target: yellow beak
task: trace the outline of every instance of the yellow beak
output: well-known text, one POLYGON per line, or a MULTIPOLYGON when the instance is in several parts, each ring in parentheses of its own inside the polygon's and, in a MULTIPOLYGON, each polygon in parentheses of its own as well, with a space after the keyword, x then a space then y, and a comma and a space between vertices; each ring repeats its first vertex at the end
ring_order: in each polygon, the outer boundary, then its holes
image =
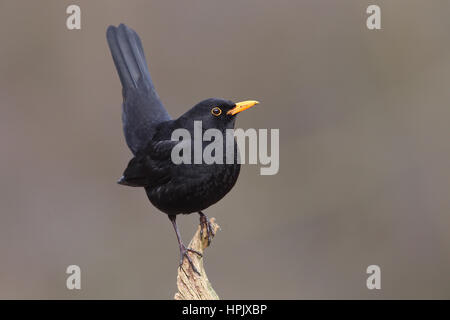
POLYGON ((248 101, 244 101, 236 103, 235 107, 227 112, 227 115, 234 115, 247 109, 248 109, 257 104, 259 104, 259 102, 254 100, 246 100, 248 101))

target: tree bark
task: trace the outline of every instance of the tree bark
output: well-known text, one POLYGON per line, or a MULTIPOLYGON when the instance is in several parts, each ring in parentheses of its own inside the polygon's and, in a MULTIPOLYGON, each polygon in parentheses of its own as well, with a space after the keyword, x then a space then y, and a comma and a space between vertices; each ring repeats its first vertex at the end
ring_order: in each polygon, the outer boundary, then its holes
MULTIPOLYGON (((202 257, 194 253, 190 252, 188 253, 197 269, 200 273, 200 275, 194 272, 186 258, 183 259, 182 267, 178 268, 177 283, 178 291, 173 298, 176 300, 219 300, 218 296, 212 287, 211 283, 210 283, 205 271, 203 261, 204 256, 202 257)), ((203 233, 201 234, 202 227, 200 224, 192 239, 189 244, 188 248, 192 249, 204 254, 204 250, 208 247, 207 229, 203 225, 203 233)), ((219 225, 215 223, 215 218, 211 218, 210 222, 215 234, 220 229, 219 225)))

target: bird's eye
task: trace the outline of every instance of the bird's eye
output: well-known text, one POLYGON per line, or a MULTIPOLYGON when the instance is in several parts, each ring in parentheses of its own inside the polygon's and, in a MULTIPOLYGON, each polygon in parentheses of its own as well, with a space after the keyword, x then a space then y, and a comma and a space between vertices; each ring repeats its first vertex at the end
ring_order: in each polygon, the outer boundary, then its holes
POLYGON ((222 111, 219 107, 215 107, 211 109, 211 113, 215 116, 217 116, 221 115, 222 111))

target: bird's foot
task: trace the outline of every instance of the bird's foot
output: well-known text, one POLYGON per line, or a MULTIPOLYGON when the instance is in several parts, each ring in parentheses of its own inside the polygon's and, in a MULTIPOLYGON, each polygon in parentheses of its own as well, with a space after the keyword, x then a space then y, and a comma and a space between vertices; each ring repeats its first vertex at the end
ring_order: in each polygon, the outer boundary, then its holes
POLYGON ((208 240, 208 247, 210 244, 213 236, 214 238, 215 234, 215 233, 212 225, 209 219, 205 214, 201 213, 200 214, 200 223, 201 227, 200 234, 201 239, 203 239, 203 234, 204 236, 203 229, 207 230, 206 231, 206 235, 208 240))
POLYGON ((193 271, 199 275, 200 276, 201 275, 197 268, 195 266, 193 262, 188 253, 189 252, 195 253, 196 254, 201 257, 203 257, 202 253, 199 252, 195 250, 188 248, 186 248, 184 244, 181 246, 180 247, 180 262, 179 266, 182 270, 183 260, 186 257, 193 271))

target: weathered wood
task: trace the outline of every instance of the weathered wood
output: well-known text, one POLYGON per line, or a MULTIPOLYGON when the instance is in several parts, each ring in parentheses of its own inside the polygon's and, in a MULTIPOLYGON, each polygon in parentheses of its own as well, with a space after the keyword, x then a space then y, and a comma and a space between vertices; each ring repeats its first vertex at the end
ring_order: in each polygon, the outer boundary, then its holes
MULTIPOLYGON (((203 263, 203 257, 189 251, 189 255, 201 275, 196 274, 192 269, 185 257, 182 266, 178 269, 177 282, 178 291, 173 298, 176 300, 216 300, 220 299, 212 287, 206 274, 203 263)), ((208 241, 206 229, 207 228, 203 227, 203 232, 201 236, 201 226, 200 224, 197 230, 189 244, 189 248, 196 250, 203 254, 204 254, 204 249, 208 247, 208 241)), ((215 218, 211 218, 210 222, 215 234, 220 229, 219 225, 215 223, 215 218)))

